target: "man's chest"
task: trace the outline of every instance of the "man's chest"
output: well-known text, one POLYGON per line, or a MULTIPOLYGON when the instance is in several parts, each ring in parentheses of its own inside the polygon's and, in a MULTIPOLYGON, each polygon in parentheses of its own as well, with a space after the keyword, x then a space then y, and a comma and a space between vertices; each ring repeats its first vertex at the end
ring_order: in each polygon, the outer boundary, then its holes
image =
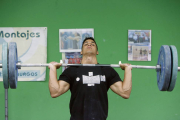
POLYGON ((77 68, 77 70, 75 76, 72 78, 74 79, 72 83, 73 83, 73 86, 88 86, 90 87, 102 85, 106 85, 107 80, 106 77, 106 76, 101 67, 81 67, 77 68))

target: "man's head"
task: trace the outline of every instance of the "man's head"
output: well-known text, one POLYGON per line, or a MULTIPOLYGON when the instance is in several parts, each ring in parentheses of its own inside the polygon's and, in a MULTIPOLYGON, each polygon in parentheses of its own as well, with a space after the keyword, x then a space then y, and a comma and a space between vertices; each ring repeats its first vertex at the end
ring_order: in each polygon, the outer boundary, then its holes
POLYGON ((84 50, 91 52, 89 51, 93 52, 97 52, 95 53, 98 54, 98 47, 96 43, 94 38, 92 37, 89 37, 85 38, 82 44, 82 47, 81 54, 83 54, 84 50), (89 49, 85 49, 85 47, 87 48, 89 49))
POLYGON ((82 50, 83 48, 83 44, 86 42, 84 41, 91 39, 89 40, 93 40, 96 45, 97 50, 98 52, 98 47, 94 38, 92 37, 86 37, 83 42, 82 45, 82 50))

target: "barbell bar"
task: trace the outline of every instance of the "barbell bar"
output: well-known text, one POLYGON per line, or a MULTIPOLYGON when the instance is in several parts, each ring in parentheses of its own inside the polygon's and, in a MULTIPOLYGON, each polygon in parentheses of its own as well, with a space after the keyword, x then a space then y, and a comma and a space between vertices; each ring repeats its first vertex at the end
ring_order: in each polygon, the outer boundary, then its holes
MULTIPOLYGON (((172 91, 174 88, 177 77, 177 72, 180 71, 180 67, 178 67, 178 59, 177 50, 175 46, 171 45, 170 46, 166 45, 162 45, 159 51, 158 62, 156 66, 151 66, 135 65, 131 65, 132 68, 149 69, 156 69, 157 73, 157 81, 158 87, 160 91, 172 91)), ((21 69, 21 67, 48 67, 50 63, 46 63, 42 64, 43 63, 35 64, 23 64, 19 62, 18 61, 17 46, 15 42, 10 42, 9 45, 9 49, 7 49, 8 44, 7 43, 3 43, 3 47, 2 50, 5 55, 2 56, 3 62, 1 65, 0 63, 0 68, 5 69, 8 73, 5 74, 9 74, 9 83, 8 83, 7 84, 7 80, 4 80, 4 76, 3 78, 3 82, 5 81, 6 83, 4 86, 5 89, 9 88, 9 84, 10 83, 10 87, 14 89, 16 89, 17 85, 18 73, 18 69, 21 69), (6 70, 7 69, 3 67, 9 66, 8 67, 8 70, 6 70), (9 65, 4 65, 5 62, 7 64, 9 65), (7 55, 6 54, 8 54, 8 57, 6 58, 7 55)), ((104 67, 102 66, 112 67, 116 67, 120 68, 120 65, 118 65, 122 63, 116 64, 65 64, 61 62, 63 67, 76 66, 99 66, 104 67)))
MULTIPOLYGON (((63 62, 61 66, 64 67, 77 66, 81 67, 79 66, 99 66, 106 67, 104 66, 111 67, 116 67, 114 68, 118 67, 117 68, 121 66, 118 64, 65 64, 63 62)), ((30 64, 25 64, 17 63, 16 66, 19 67, 47 67, 51 64, 49 63, 41 64, 43 63, 35 64, 30 63, 32 64, 28 63, 30 64)), ((148 69, 160 69, 161 67, 157 65, 158 66, 149 66, 135 65, 131 65, 132 68, 148 69)), ((0 64, 0 68, 2 68, 2 64, 0 64)))
MULTIPOLYGON (((76 66, 76 67, 80 66, 78 67, 83 66, 100 66, 100 67, 104 66, 105 68, 105 66, 109 67, 113 67, 117 68, 115 67, 119 68, 121 66, 118 64, 65 64, 63 62, 61 66, 64 67, 76 66)), ((16 66, 19 67, 47 67, 51 64, 49 63, 40 63, 36 64, 32 63, 25 64, 17 63, 16 66)), ((161 69, 161 67, 159 65, 155 66, 151 66, 137 65, 131 65, 132 68, 145 69, 161 69)), ((2 68, 2 64, 0 64, 0 68, 2 68)), ((180 71, 180 67, 178 67, 178 71, 180 71)))

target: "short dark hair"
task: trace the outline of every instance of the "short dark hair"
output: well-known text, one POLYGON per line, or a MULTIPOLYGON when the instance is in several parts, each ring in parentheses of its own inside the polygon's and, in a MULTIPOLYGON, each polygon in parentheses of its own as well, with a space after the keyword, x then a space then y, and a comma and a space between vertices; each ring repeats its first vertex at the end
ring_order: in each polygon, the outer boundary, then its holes
POLYGON ((96 45, 96 46, 98 52, 98 47, 94 38, 92 37, 86 37, 83 41, 81 50, 83 47, 83 45, 86 40, 90 39, 94 41, 96 45))

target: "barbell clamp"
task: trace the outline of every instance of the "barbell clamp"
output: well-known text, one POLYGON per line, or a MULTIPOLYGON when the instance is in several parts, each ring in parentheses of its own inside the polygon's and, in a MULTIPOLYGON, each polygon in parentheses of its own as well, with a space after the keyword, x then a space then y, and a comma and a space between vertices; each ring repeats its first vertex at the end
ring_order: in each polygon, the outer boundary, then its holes
POLYGON ((21 69, 21 63, 22 63, 19 59, 17 64, 16 64, 18 69, 21 69))
POLYGON ((156 72, 160 71, 161 69, 160 70, 161 66, 157 64, 156 67, 156 72))

